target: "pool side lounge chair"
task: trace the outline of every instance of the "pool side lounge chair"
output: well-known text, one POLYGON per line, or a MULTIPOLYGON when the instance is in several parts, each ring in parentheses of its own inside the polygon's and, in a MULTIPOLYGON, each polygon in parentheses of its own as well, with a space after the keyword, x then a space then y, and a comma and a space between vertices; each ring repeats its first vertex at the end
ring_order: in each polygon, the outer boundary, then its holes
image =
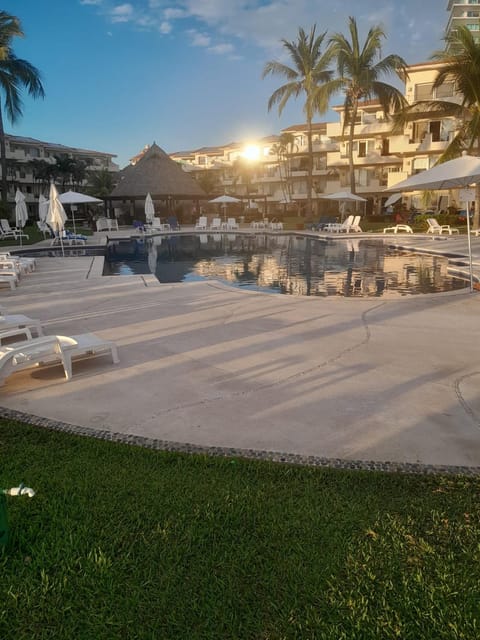
POLYGON ((450 235, 453 233, 459 233, 459 228, 454 228, 449 225, 440 225, 438 221, 434 218, 428 218, 427 221, 428 226, 427 233, 431 233, 433 234, 437 233, 441 236, 444 231, 450 235))
POLYGON ((20 256, 7 251, 2 251, 0 254, 0 259, 13 260, 29 270, 27 271, 35 271, 36 265, 36 258, 30 257, 20 256))
POLYGON ((3 345, 0 349, 0 385, 12 373, 29 368, 37 367, 43 364, 62 364, 66 379, 71 380, 73 374, 72 369, 72 359, 77 358, 86 358, 110 353, 114 364, 119 362, 118 353, 115 343, 101 339, 94 334, 88 333, 74 336, 43 336, 20 342, 16 342, 9 345, 3 345))
POLYGON ((22 314, 7 314, 5 307, 0 307, 0 330, 21 329, 28 328, 30 332, 35 331, 37 337, 42 336, 43 334, 43 328, 40 320, 31 318, 22 314))
POLYGON ((2 274, 0 271, 0 283, 9 285, 11 290, 13 290, 17 287, 18 283, 18 276, 15 274, 10 274, 6 272, 2 274))
POLYGON ((210 229, 213 230, 220 230, 222 226, 222 223, 220 218, 213 218, 211 223, 210 225, 210 229))
POLYGON ((4 234, 8 236, 12 236, 16 239, 22 237, 29 239, 29 236, 20 229, 11 227, 9 221, 6 219, 0 219, 0 226, 4 234))
POLYGON ((195 229, 199 230, 198 229, 206 230, 207 228, 207 217, 205 216, 200 216, 196 223, 195 228, 195 229))
POLYGON ((357 232, 362 232, 360 225, 361 216, 359 215, 354 217, 353 221, 350 227, 347 231, 350 232, 350 231, 357 232))
POLYGON ((239 228, 239 226, 235 218, 228 218, 225 226, 227 230, 238 230, 239 228))
POLYGON ((329 232, 343 233, 347 232, 348 233, 351 229, 354 219, 354 215, 349 215, 343 223, 330 223, 325 225, 323 230, 329 232))

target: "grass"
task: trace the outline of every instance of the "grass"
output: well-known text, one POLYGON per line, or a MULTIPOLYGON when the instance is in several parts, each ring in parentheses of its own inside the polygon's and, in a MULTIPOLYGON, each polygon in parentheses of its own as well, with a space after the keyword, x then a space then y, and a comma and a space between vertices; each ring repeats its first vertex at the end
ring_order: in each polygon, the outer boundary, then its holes
POLYGON ((472 639, 479 636, 480 539, 479 478, 413 476, 304 468, 278 464, 158 452, 69 435, 4 420, 0 422, 0 487, 16 486, 21 481, 37 490, 35 498, 7 498, 12 540, 0 553, 0 638, 17 640, 206 639, 272 640, 289 639, 472 639))
MULTIPOLYGON (((44 240, 45 239, 42 232, 35 226, 26 226, 23 231, 30 237, 28 238, 22 238, 22 246, 31 245, 44 240)), ((20 245, 20 239, 16 240, 12 237, 0 239, 0 247, 12 246, 19 247, 20 245)), ((87 227, 80 227, 76 226, 76 233, 87 235, 92 235, 92 230, 87 227)), ((67 228, 72 231, 74 230, 70 223, 67 228)))

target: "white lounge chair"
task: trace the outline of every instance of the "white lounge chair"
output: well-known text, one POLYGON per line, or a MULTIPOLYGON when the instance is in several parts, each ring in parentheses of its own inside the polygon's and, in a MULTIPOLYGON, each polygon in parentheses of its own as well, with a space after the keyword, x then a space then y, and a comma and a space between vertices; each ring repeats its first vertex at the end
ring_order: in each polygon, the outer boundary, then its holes
POLYGON ((325 225, 323 230, 329 232, 342 233, 346 232, 348 233, 351 229, 354 219, 354 215, 349 215, 346 220, 342 223, 329 223, 325 225))
POLYGON ((459 233, 459 228, 454 228, 449 225, 440 225, 438 221, 434 218, 430 218, 426 220, 428 225, 427 234, 430 233, 434 234, 437 233, 440 235, 444 232, 450 235, 453 233, 459 233))
POLYGON ((357 214, 354 218, 350 228, 346 231, 349 232, 351 231, 356 232, 362 232, 360 225, 361 216, 357 214))
POLYGON ((2 273, 4 274, 0 273, 0 283, 9 285, 11 290, 13 290, 17 287, 18 283, 18 276, 15 274, 10 274, 6 272, 2 273))
POLYGON ((51 234, 51 230, 50 228, 46 223, 46 222, 39 220, 36 221, 37 227, 43 234, 45 240, 47 236, 48 233, 49 238, 51 234))
POLYGON ((0 259, 13 260, 19 263, 22 267, 24 267, 29 271, 34 271, 36 267, 36 262, 35 258, 22 256, 18 255, 5 251, 0 252, 0 259))
POLYGON ((96 227, 97 231, 102 231, 106 230, 108 231, 119 230, 118 224, 118 220, 115 218, 109 218, 102 216, 96 220, 96 227))
POLYGON ((210 230, 220 230, 222 226, 222 223, 220 218, 213 218, 211 223, 210 226, 210 230))
POLYGON ((25 315, 19 314, 8 314, 5 307, 0 307, 0 331, 15 329, 21 329, 28 328, 30 332, 35 331, 37 337, 42 336, 43 334, 43 328, 40 320, 31 318, 25 315))
POLYGON ((9 221, 6 219, 0 219, 0 226, 4 234, 8 236, 12 236, 16 239, 22 237, 29 239, 29 236, 20 229, 11 227, 9 221))
POLYGON ((114 364, 119 362, 118 353, 115 343, 104 340, 94 334, 88 333, 69 337, 65 336, 44 336, 21 342, 16 342, 9 345, 3 345, 0 349, 0 384, 12 373, 25 369, 47 364, 57 363, 62 365, 67 380, 71 380, 73 374, 72 369, 72 359, 77 358, 83 358, 102 355, 110 353, 114 364))
POLYGON ((199 229, 206 230, 207 228, 207 216, 200 216, 197 221, 195 227, 195 229, 199 229))
POLYGON ((227 230, 235 230, 239 229, 239 226, 235 218, 228 218, 225 226, 227 230))

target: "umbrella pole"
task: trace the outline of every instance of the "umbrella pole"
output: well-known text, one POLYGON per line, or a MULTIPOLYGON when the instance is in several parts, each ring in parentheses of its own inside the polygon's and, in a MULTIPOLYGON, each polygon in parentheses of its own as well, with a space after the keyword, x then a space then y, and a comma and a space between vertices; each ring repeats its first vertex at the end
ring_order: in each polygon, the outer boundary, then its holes
POLYGON ((76 236, 75 214, 74 213, 73 206, 71 205, 70 204, 72 217, 73 227, 73 231, 76 236))
POLYGON ((470 292, 473 292, 474 289, 473 284, 473 276, 472 253, 471 241, 470 224, 470 203, 471 202, 467 201, 467 233, 468 249, 469 263, 470 285, 470 292))

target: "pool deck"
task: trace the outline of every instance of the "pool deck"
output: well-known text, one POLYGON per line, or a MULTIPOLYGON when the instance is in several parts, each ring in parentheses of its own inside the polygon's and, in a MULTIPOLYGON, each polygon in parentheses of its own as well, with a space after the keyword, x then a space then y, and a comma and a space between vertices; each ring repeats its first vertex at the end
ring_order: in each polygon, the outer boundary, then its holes
MULTIPOLYGON (((120 365, 112 365, 108 356, 76 363, 72 381, 66 383, 60 367, 44 367, 12 375, 1 389, 1 407, 87 428, 191 445, 314 456, 333 460, 393 462, 441 466, 480 467, 480 388, 479 293, 458 292, 394 299, 303 298, 242 291, 212 282, 161 285, 154 276, 101 277, 101 257, 39 258, 36 273, 24 276, 17 290, 2 289, 1 302, 12 313, 22 313, 42 320, 47 334, 71 335, 92 331, 119 344, 120 365)), ((468 242, 465 236, 349 234, 356 239, 379 237, 391 244, 464 256, 468 242)), ((480 276, 480 238, 472 237, 474 272, 480 276)), ((106 233, 96 234, 89 244, 103 243, 106 233)), ((122 231, 107 234, 111 237, 127 235, 122 231)))

